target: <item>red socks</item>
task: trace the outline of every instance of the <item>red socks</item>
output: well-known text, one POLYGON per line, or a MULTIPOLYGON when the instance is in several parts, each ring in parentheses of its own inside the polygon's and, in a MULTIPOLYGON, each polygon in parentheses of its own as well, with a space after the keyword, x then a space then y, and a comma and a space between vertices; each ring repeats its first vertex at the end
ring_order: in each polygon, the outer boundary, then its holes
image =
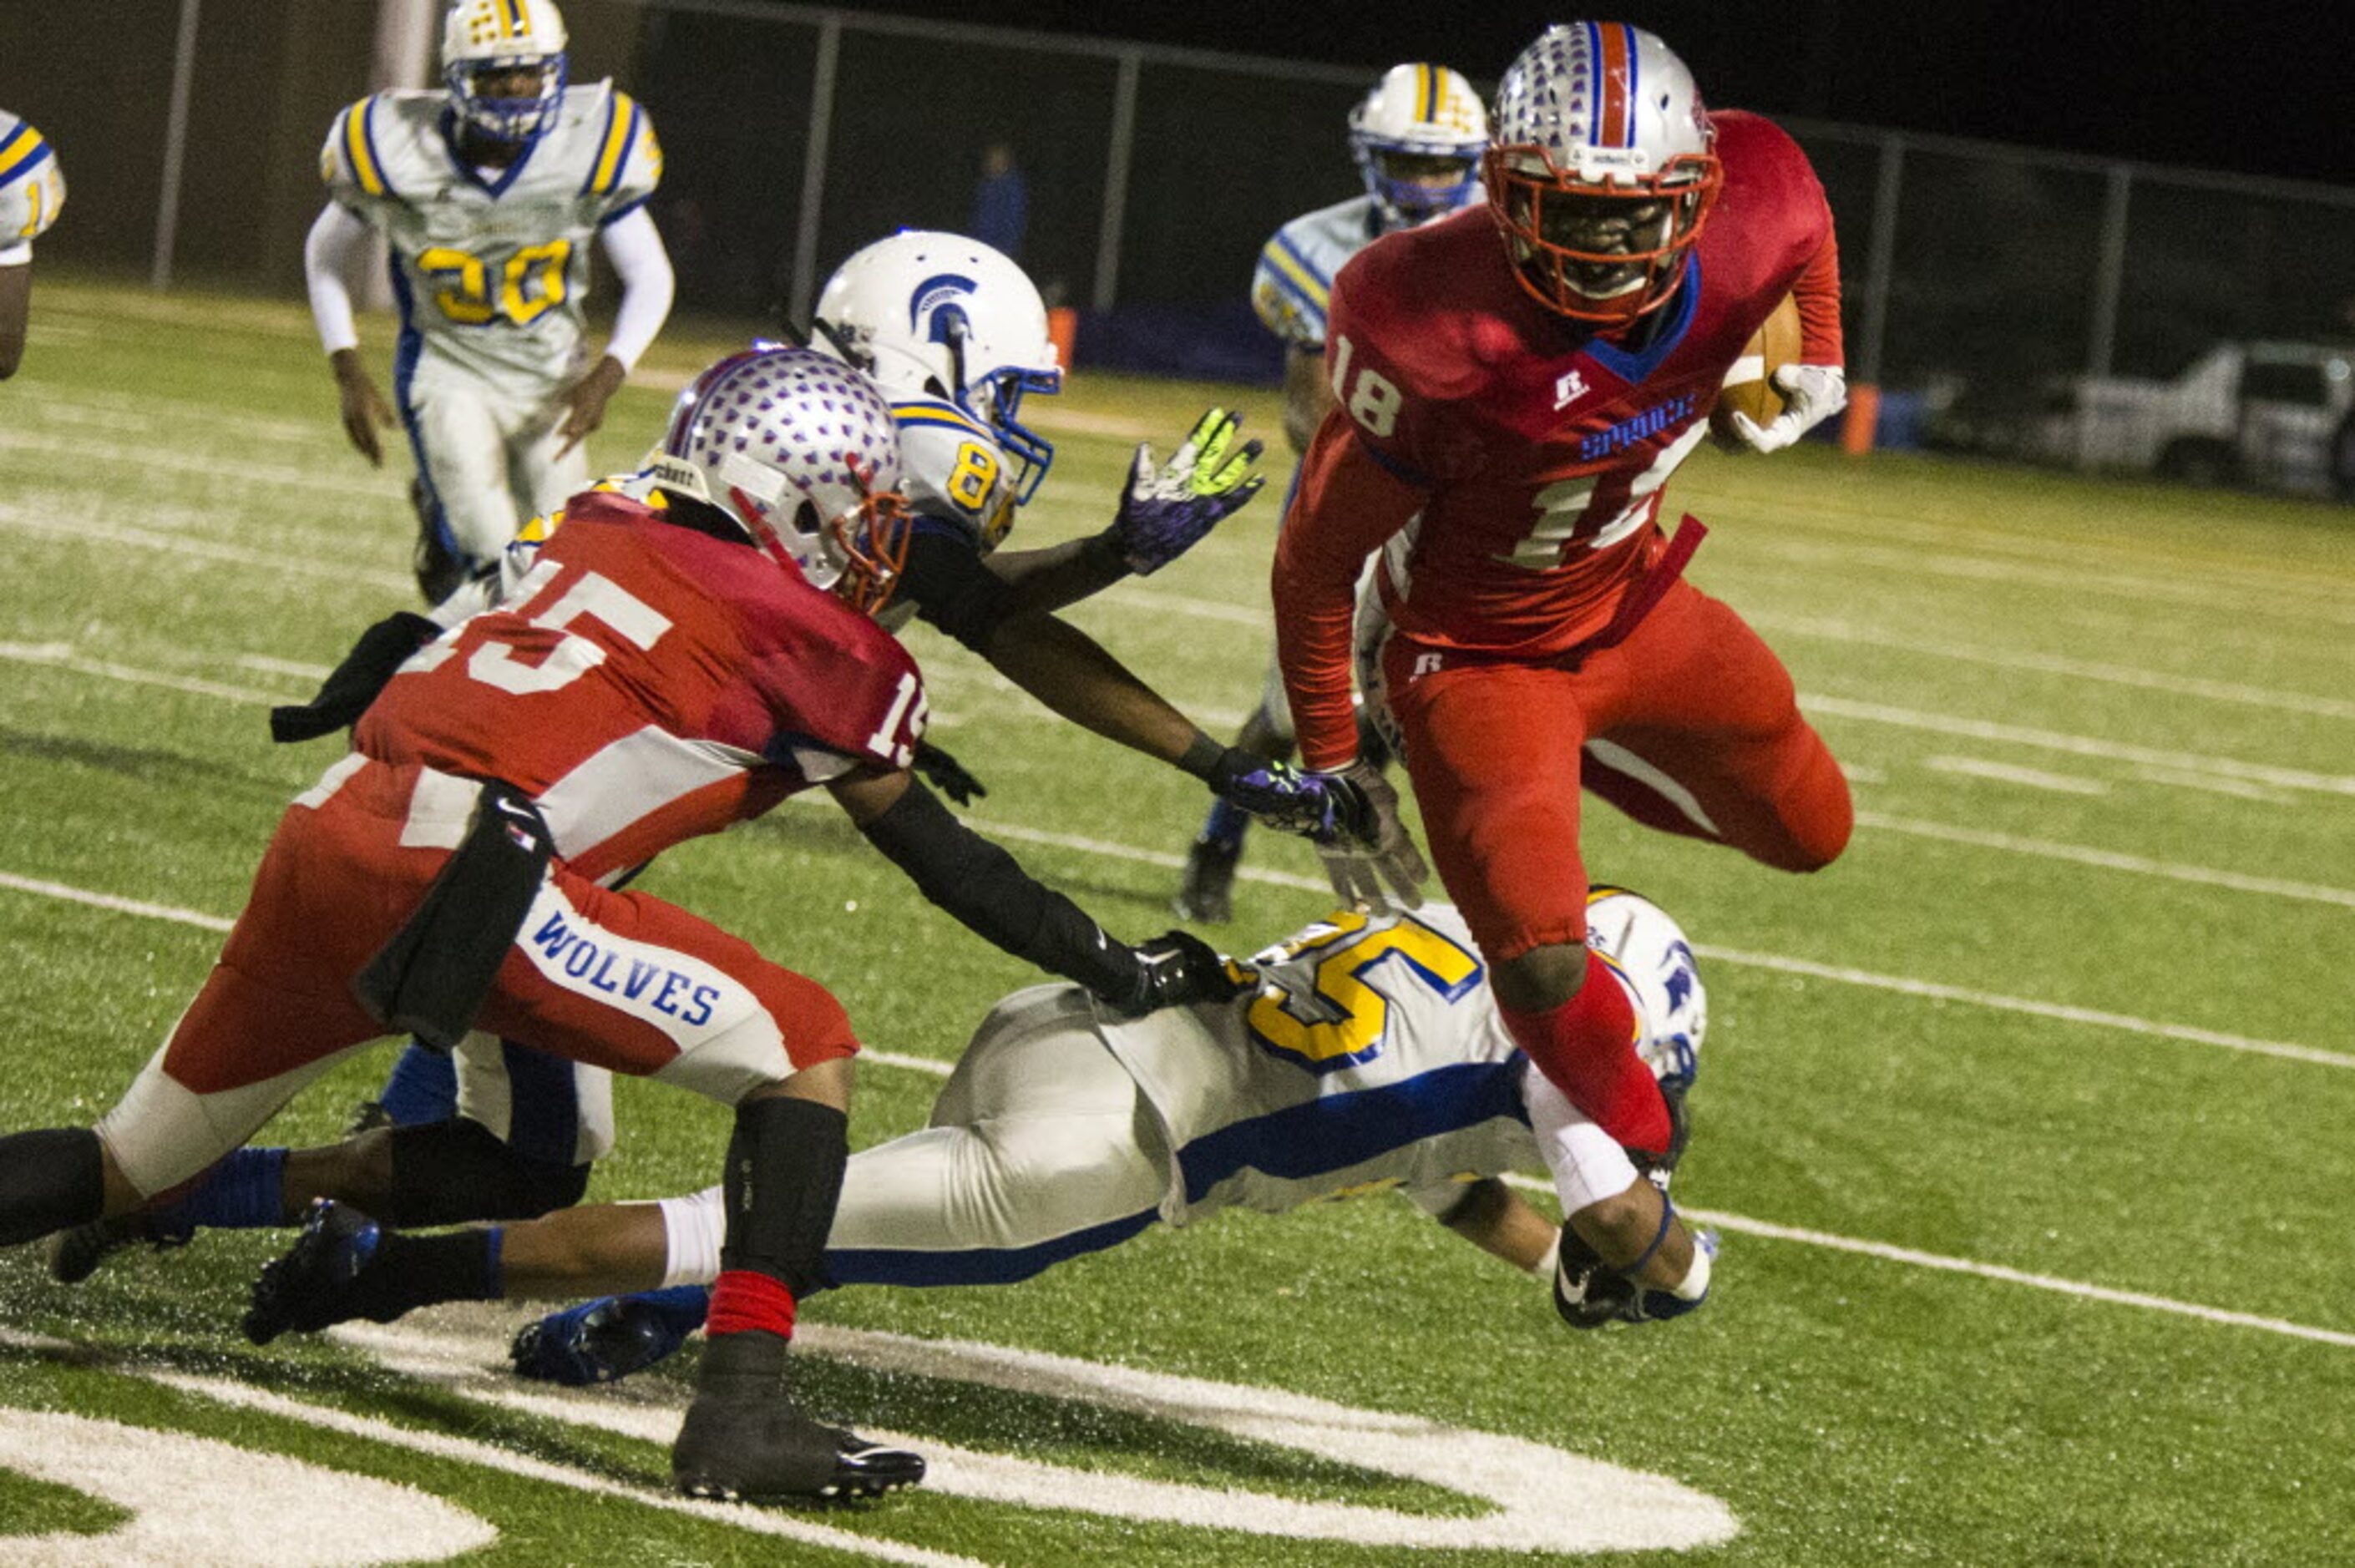
POLYGON ((795 1297, 782 1282, 768 1275, 749 1269, 722 1269, 712 1290, 706 1327, 708 1336, 750 1331, 764 1331, 790 1340, 794 1327, 795 1297))
POLYGON ((1654 1075, 1636 1053, 1636 1018, 1625 989, 1600 956, 1588 952, 1585 981, 1573 999, 1546 1012, 1522 1012, 1499 1005, 1499 1012, 1510 1033, 1534 1065, 1576 1107, 1623 1147, 1654 1152, 1666 1151, 1671 1138, 1671 1122, 1654 1075))

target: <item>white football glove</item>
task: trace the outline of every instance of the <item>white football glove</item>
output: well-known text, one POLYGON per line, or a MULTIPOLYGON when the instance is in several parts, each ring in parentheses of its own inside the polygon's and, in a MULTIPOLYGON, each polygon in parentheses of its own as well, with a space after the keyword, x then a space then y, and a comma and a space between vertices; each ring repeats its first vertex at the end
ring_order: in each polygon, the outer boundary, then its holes
POLYGON ((1750 449, 1762 453, 1778 450, 1796 443, 1806 431, 1845 407, 1847 399, 1845 376, 1842 366, 1795 364, 1784 366, 1773 374, 1774 384, 1785 394, 1785 411, 1763 428, 1744 414, 1735 411, 1729 420, 1738 439, 1750 449))
POLYGON ((1398 796, 1380 768, 1361 758, 1338 770, 1320 775, 1338 795, 1348 799, 1350 808, 1330 841, 1316 844, 1336 893, 1346 905, 1378 914, 1410 911, 1422 904, 1421 885, 1430 875, 1428 867, 1400 818, 1398 796))

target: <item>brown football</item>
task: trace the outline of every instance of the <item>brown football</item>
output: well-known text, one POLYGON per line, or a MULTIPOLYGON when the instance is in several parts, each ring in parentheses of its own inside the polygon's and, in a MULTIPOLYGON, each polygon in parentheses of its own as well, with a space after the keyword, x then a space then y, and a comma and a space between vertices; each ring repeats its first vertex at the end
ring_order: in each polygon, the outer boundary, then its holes
POLYGON ((1785 398, 1771 379, 1774 371, 1800 358, 1802 327, 1795 297, 1785 296, 1744 348, 1727 374, 1717 403, 1710 418, 1712 429, 1721 441, 1735 441, 1730 417, 1738 411, 1763 427, 1783 412, 1785 398))

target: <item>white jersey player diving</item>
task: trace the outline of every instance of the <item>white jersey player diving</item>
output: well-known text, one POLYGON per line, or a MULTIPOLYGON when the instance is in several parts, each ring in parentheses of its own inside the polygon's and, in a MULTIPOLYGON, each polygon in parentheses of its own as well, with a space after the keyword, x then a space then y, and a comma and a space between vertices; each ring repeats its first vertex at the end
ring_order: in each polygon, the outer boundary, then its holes
MULTIPOLYGON (((994 1007, 964 1050, 923 1128, 851 1156, 823 1259, 831 1286, 1014 1284, 1066 1259, 1111 1247, 1158 1223, 1182 1226, 1226 1207, 1274 1212, 1395 1188, 1483 1249, 1551 1280, 1558 1309, 1577 1328, 1678 1317, 1706 1300, 1714 1239, 1687 1234, 1666 1199, 1668 1171, 1641 1168, 1527 1062, 1498 1018, 1477 953, 1455 910, 1433 905, 1408 916, 1342 913, 1232 969, 1241 994, 1124 1020, 1070 987, 1032 987, 994 1007), (1657 1217, 1658 1235, 1642 1256, 1603 1263, 1577 1234, 1580 1219, 1628 1204, 1657 1217), (1522 1169, 1547 1171, 1570 1222, 1559 1230, 1488 1178, 1522 1169), (1662 1245, 1673 1233, 1682 1256, 1670 1265, 1662 1245)), ((606 1382, 670 1353, 705 1318, 708 1283, 721 1272, 724 1195, 718 1187, 686 1198, 562 1211, 488 1233, 510 1296, 564 1296, 622 1288, 644 1293, 588 1302, 526 1326, 513 1353, 524 1375, 568 1383, 606 1382)), ((1589 897, 1589 941, 1635 1006, 1640 1054, 1681 1106, 1706 1026, 1706 1001, 1690 946, 1664 910, 1625 890, 1596 888, 1589 897)), ((370 1262, 354 1277, 319 1284, 323 1322, 374 1314, 370 1262)), ((447 1297, 410 1290, 401 1310, 447 1297)))
MULTIPOLYGON (((1259 983, 1247 997, 1123 1020, 1108 1017, 1072 987, 1036 987, 1006 999, 984 1020, 935 1103, 929 1128, 852 1156, 826 1255, 836 1284, 1003 1284, 1125 1239, 1157 1222, 1179 1226, 1226 1207, 1274 1212, 1397 1187, 1432 1213, 1446 1213, 1468 1181, 1518 1170, 1547 1170, 1568 1213, 1620 1192, 1639 1178, 1626 1154, 1529 1065, 1497 1017, 1476 950, 1453 908, 1431 905, 1408 916, 1337 915, 1260 954, 1248 967, 1259 983)), ((1690 948, 1666 912, 1631 894, 1600 888, 1588 915, 1597 945, 1636 1001, 1643 1054, 1661 1077, 1690 1082, 1706 1022, 1705 998, 1690 948)), ((717 1190, 663 1203, 670 1245, 666 1284, 702 1283, 716 1272, 719 1214, 717 1190)))
MULTIPOLYGON (((357 346, 348 281, 372 232, 388 243, 401 329, 394 366, 394 404, 418 458, 421 584, 431 600, 486 568, 527 518, 552 510, 588 482, 588 456, 580 442, 666 317, 674 285, 668 261, 645 205, 661 179, 662 154, 646 109, 609 81, 565 86, 563 26, 549 0, 464 0, 450 14, 442 48, 451 85, 444 90, 380 91, 337 114, 322 146, 321 171, 330 198, 306 245, 306 271, 320 336, 344 380, 343 352, 357 346), (592 364, 585 325, 592 241, 601 242, 623 286, 610 343, 592 364)), ((352 437, 372 457, 373 430, 352 437)), ((356 418, 346 387, 346 429, 356 418)))

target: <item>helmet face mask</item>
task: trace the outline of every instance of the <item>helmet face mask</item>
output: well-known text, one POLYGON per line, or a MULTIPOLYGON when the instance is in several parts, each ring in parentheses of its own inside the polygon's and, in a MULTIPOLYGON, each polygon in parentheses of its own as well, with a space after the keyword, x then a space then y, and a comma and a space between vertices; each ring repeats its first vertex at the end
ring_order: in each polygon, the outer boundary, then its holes
POLYGON ((1466 80, 1452 69, 1426 63, 1400 65, 1390 69, 1349 115, 1349 143, 1364 184, 1391 228, 1412 227, 1457 209, 1476 199, 1481 153, 1487 140, 1487 116, 1466 80))
POLYGON ((445 19, 442 54, 444 79, 456 122, 471 135, 499 145, 526 146, 540 138, 554 123, 570 73, 565 25, 552 0, 457 0, 445 19))
POLYGON ((1010 478, 1018 499, 1027 502, 1052 463, 1053 445, 1019 422, 1019 407, 1025 392, 1052 395, 1060 391, 1063 373, 1047 330, 1045 305, 1028 276, 1010 259, 978 241, 938 231, 904 230, 856 252, 826 281, 815 310, 815 340, 897 394, 931 396, 951 401, 989 429, 1012 467, 1010 478))
POLYGON ((1714 133, 1689 72, 1658 38, 1622 23, 1582 23, 1551 27, 1514 61, 1498 90, 1496 141, 1484 164, 1489 203, 1522 287, 1543 305, 1567 317, 1604 326, 1624 326, 1667 303, 1683 279, 1685 260, 1721 188, 1722 170, 1713 150, 1714 133))
POLYGON ((712 366, 681 396, 664 441, 648 461, 648 471, 662 488, 716 509, 767 556, 870 615, 889 602, 904 570, 913 524, 896 489, 900 471, 897 429, 887 400, 865 376, 831 356, 808 350, 758 344, 712 366))

